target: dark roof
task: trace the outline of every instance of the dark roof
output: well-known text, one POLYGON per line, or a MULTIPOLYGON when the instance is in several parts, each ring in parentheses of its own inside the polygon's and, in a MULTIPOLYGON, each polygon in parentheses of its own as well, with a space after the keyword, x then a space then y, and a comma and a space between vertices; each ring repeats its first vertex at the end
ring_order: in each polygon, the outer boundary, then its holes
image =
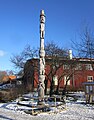
POLYGON ((94 82, 85 82, 82 84, 87 85, 91 85, 92 84, 93 86, 94 82))
MULTIPOLYGON (((67 63, 70 62, 68 63, 72 62, 70 63, 76 62, 86 64, 94 64, 94 59, 92 58, 93 59, 87 58, 73 58, 71 59, 62 57, 52 56, 45 56, 45 61, 47 62, 51 62, 51 59, 56 59, 60 61, 60 62, 64 62, 65 64, 65 62, 67 63)), ((31 62, 35 61, 38 62, 39 58, 31 58, 33 59, 28 59, 27 62, 31 62)))

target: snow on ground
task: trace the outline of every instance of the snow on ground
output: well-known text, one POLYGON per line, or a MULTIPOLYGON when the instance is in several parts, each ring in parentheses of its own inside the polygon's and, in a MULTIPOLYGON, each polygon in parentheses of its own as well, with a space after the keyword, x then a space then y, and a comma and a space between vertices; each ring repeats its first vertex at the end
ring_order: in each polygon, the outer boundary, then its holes
MULTIPOLYGON (((14 103, 8 103, 0 104, 0 120, 27 120, 25 119, 30 120, 42 120, 40 119, 47 120, 51 120, 49 119, 54 120, 94 120, 94 106, 92 105, 79 104, 78 102, 76 103, 72 103, 72 102, 70 103, 66 103, 66 109, 63 109, 61 112, 57 113, 57 112, 55 113, 51 112, 47 113, 43 113, 36 115, 38 116, 33 116, 25 113, 21 110, 24 109, 31 109, 27 107, 16 107, 18 106, 14 103)), ((55 112, 55 107, 54 110, 55 112)))
POLYGON ((52 108, 51 112, 41 113, 35 116, 30 115, 25 113, 23 110, 31 109, 30 107, 20 106, 16 104, 16 102, 5 103, 1 103, 0 106, 0 120, 43 120, 41 119, 46 120, 94 120, 94 105, 87 104, 87 105, 83 103, 84 102, 79 100, 75 102, 71 101, 67 101, 65 109, 63 107, 62 111, 59 111, 58 113, 57 108, 52 108))

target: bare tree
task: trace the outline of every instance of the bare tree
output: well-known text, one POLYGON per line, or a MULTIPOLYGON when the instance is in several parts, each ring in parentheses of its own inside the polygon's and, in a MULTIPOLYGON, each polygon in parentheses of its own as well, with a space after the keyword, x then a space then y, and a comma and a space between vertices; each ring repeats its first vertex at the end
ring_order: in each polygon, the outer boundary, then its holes
POLYGON ((21 73, 22 69, 23 71, 24 65, 28 59, 32 59, 33 57, 37 57, 38 55, 38 50, 36 49, 31 49, 30 45, 27 45, 21 53, 14 55, 10 58, 10 60, 14 65, 14 66, 17 70, 18 68, 21 73))
POLYGON ((66 49, 61 48, 52 41, 47 43, 46 42, 45 48, 46 56, 57 56, 65 58, 69 57, 68 56, 68 50, 66 49))
MULTIPOLYGON (((64 83, 62 90, 62 95, 65 95, 67 90, 76 90, 79 88, 76 89, 75 86, 75 82, 77 79, 78 81, 81 76, 81 80, 83 78, 82 74, 82 72, 84 76, 84 74, 87 69, 87 67, 86 69, 87 64, 91 64, 91 61, 86 61, 82 59, 78 58, 69 59, 65 59, 62 57, 58 57, 55 56, 51 58, 50 56, 49 58, 46 65, 50 65, 48 67, 49 69, 46 74, 46 80, 48 79, 50 82, 50 95, 51 97, 53 93, 55 94, 59 94, 59 90, 61 90, 60 85, 62 83, 64 83), (53 78, 56 74, 58 77, 58 86, 57 84, 56 89, 54 89, 54 82, 53 78), (71 82, 71 83, 69 86, 68 83, 70 80, 71 82), (66 76, 66 80, 64 79, 66 76), (65 82, 62 82, 63 81, 65 82)), ((81 83, 79 83, 80 87, 79 90, 83 90, 81 83)), ((94 61, 92 61, 93 62, 94 64, 94 61)))
MULTIPOLYGON (((53 79, 60 67, 64 67, 62 66, 64 65, 66 61, 60 62, 60 59, 68 60, 69 58, 68 50, 63 49, 59 47, 59 46, 52 42, 50 42, 51 43, 47 43, 45 46, 46 58, 46 65, 49 64, 50 68, 49 72, 47 74, 46 72, 45 88, 45 93, 47 92, 47 88, 48 80, 50 81, 50 97, 53 93, 54 89, 54 83, 53 79)), ((32 88, 34 83, 33 72, 31 74, 31 70, 33 71, 36 67, 37 72, 38 70, 38 65, 34 64, 35 63, 30 63, 30 66, 29 64, 30 60, 28 61, 28 65, 26 64, 25 63, 28 59, 32 59, 34 56, 38 56, 38 52, 37 50, 33 50, 29 47, 31 46, 28 46, 18 55, 13 56, 13 58, 11 58, 11 62, 14 63, 15 66, 21 69, 23 69, 24 67, 24 78, 25 84, 32 84, 32 88), (25 64, 25 68, 24 65, 24 63, 25 64), (32 76, 32 77, 29 76, 33 75, 32 76)), ((58 93, 59 85, 60 81, 63 76, 64 78, 65 73, 67 76, 68 74, 65 70, 61 75, 58 80, 59 82, 58 81, 57 91, 58 93)))
POLYGON ((91 29, 87 26, 85 26, 83 31, 82 31, 80 35, 80 39, 79 42, 72 41, 73 45, 72 44, 73 48, 73 49, 77 51, 79 57, 84 58, 90 58, 88 59, 92 62, 89 64, 91 64, 93 71, 94 69, 93 61, 94 57, 94 34, 91 29))
POLYGON ((74 41, 72 40, 73 45, 72 45, 75 51, 76 50, 78 52, 78 56, 84 58, 82 57, 89 58, 94 58, 94 35, 92 31, 90 30, 88 26, 86 26, 83 31, 80 35, 80 39, 79 42, 74 41))
MULTIPOLYGON (((53 85, 52 86, 53 82, 53 76, 54 76, 56 71, 54 70, 57 69, 58 65, 58 61, 59 63, 58 58, 59 57, 61 57, 59 56, 66 58, 68 58, 68 54, 67 50, 65 50, 61 48, 58 48, 60 47, 55 44, 56 43, 50 42, 52 43, 47 43, 45 46, 46 58, 49 57, 51 57, 51 62, 49 63, 51 67, 51 71, 50 72, 46 77, 45 84, 45 89, 46 87, 45 92, 46 93, 48 81, 49 76, 48 78, 49 75, 51 78, 51 80, 50 80, 52 87, 53 85), (54 72, 51 72, 52 71, 54 72)), ((24 67, 24 72, 25 84, 31 83, 30 84, 33 82, 34 84, 33 70, 35 70, 35 68, 38 74, 38 63, 36 66, 36 63, 35 65, 33 61, 31 64, 30 60, 28 60, 24 67), (32 76, 30 79, 31 74, 32 76), (32 69, 32 74, 31 72, 32 69), (31 79, 32 77, 32 81, 31 79)), ((23 61, 22 57, 20 57, 21 59, 21 63, 23 66, 23 61)), ((33 56, 29 56, 30 54, 29 55, 28 53, 29 58, 30 57, 31 60, 33 57, 33 56)), ((16 62, 17 63, 18 62, 19 67, 21 66, 19 61, 16 62)), ((30 49, 28 49, 28 52, 30 53, 30 49)), ((23 67, 24 66, 21 67, 22 69, 23 67)), ((25 51, 27 50, 26 48, 25 51)), ((22 52, 24 53, 24 51, 22 52)), ((24 55, 27 55, 27 54, 26 54, 24 55)), ((26 58, 28 58, 27 56, 26 58)), ((27 53, 26 51, 25 54, 26 52, 27 53)))
POLYGON ((60 64, 59 59, 61 57, 65 59, 68 59, 69 57, 68 50, 66 50, 62 48, 59 47, 59 46, 52 42, 50 42, 45 45, 46 59, 46 66, 48 64, 50 67, 49 73, 46 73, 45 88, 45 94, 47 92, 47 88, 48 80, 50 81, 50 95, 51 97, 54 91, 54 80, 53 79, 56 74, 57 71, 60 67, 61 62, 60 64))

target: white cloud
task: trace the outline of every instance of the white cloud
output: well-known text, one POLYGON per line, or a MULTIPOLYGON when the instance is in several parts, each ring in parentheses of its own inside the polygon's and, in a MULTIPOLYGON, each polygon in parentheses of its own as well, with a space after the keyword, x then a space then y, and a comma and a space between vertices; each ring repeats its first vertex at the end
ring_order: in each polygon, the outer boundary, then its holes
POLYGON ((4 56, 5 54, 6 53, 2 50, 0 50, 0 57, 4 56))

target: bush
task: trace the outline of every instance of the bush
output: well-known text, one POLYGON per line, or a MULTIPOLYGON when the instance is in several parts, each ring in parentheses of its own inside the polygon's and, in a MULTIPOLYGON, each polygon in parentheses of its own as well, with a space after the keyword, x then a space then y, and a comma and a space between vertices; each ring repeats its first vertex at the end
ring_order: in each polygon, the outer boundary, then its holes
POLYGON ((18 97, 25 93, 24 87, 22 86, 16 86, 15 88, 11 88, 6 90, 1 90, 0 93, 0 97, 1 103, 2 101, 7 102, 13 100, 14 100, 18 97))

